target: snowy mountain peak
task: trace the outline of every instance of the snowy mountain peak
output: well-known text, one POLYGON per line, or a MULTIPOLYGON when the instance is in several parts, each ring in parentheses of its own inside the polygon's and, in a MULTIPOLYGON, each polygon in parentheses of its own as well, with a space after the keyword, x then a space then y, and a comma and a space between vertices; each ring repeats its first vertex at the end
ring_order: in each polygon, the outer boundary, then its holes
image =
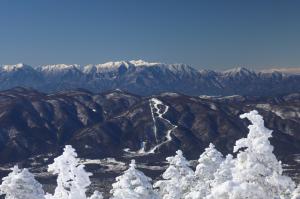
POLYGON ((57 73, 57 72, 73 70, 79 70, 80 66, 81 65, 73 64, 55 64, 51 65, 44 65, 40 67, 40 70, 43 72, 57 73))
POLYGON ((255 74, 255 72, 244 67, 235 67, 237 68, 230 69, 223 72, 224 74, 232 76, 237 76, 235 75, 244 76, 251 75, 255 74))
POLYGON ((17 63, 19 64, 11 65, 2 65, 1 70, 6 72, 10 72, 15 71, 22 69, 27 69, 32 70, 34 69, 30 66, 23 63, 17 63))
POLYGON ((156 65, 160 65, 163 63, 153 62, 147 62, 143 60, 132 60, 129 62, 135 66, 151 66, 156 65))
POLYGON ((105 72, 109 72, 116 71, 121 67, 129 68, 130 65, 133 65, 130 62, 126 61, 117 61, 115 62, 107 62, 103 64, 89 65, 85 66, 83 70, 85 72, 92 72, 96 71, 98 73, 105 72))
POLYGON ((104 72, 110 72, 117 71, 120 67, 124 67, 127 69, 130 67, 144 67, 158 65, 161 63, 152 63, 141 60, 132 60, 130 61, 114 61, 108 62, 101 64, 92 65, 92 64, 84 66, 82 70, 83 70, 84 73, 90 73, 95 72, 99 73, 104 72))
POLYGON ((99 64, 96 66, 100 66, 104 68, 113 68, 117 67, 117 68, 121 66, 125 66, 127 68, 130 66, 136 66, 134 67, 143 66, 148 66, 159 65, 162 63, 155 63, 147 62, 143 60, 133 60, 129 61, 124 61, 108 62, 103 64, 99 64))
POLYGON ((27 65, 23 63, 19 63, 15 65, 15 67, 20 68, 28 66, 29 65, 27 65))
POLYGON ((126 61, 117 61, 115 62, 107 62, 103 64, 98 64, 95 66, 106 68, 117 68, 123 65, 127 67, 128 68, 130 64, 130 62, 126 61))

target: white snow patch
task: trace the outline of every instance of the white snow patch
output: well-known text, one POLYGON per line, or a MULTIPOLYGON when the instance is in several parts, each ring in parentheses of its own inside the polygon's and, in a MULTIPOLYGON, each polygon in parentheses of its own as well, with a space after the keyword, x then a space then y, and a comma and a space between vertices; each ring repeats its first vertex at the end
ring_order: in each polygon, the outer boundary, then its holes
POLYGON ((294 160, 298 163, 300 163, 300 154, 296 154, 295 156, 294 154, 294 160))
POLYGON ((124 162, 118 161, 114 158, 106 158, 102 159, 81 159, 81 163, 86 165, 91 164, 96 164, 100 165, 104 167, 106 167, 105 171, 121 171, 126 169, 126 164, 124 162))
POLYGON ((144 140, 141 145, 141 149, 137 152, 141 154, 142 154, 146 152, 145 145, 146 147, 146 143, 144 140))
POLYGON ((178 93, 168 92, 164 92, 166 93, 162 93, 161 96, 165 96, 176 97, 180 95, 178 93))
POLYGON ((212 103, 209 104, 210 109, 215 110, 217 110, 218 109, 216 105, 212 103))

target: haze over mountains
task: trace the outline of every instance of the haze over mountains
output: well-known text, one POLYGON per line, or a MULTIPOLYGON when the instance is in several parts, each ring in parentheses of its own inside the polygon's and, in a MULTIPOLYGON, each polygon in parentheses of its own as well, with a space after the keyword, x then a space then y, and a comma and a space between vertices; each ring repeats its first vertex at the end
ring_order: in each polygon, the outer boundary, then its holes
POLYGON ((190 66, 183 64, 174 64, 150 63, 140 60, 136 61, 130 61, 110 62, 102 64, 80 66, 75 64, 71 65, 62 64, 38 66, 38 67, 26 65, 27 64, 3 65, 0 69, 0 90, 8 89, 19 86, 29 87, 46 92, 52 92, 71 89, 83 88, 95 92, 101 92, 110 90, 119 89, 140 95, 148 95, 157 94, 163 92, 177 92, 193 96, 202 95, 233 95, 264 96, 272 96, 300 91, 300 76, 297 69, 289 70, 283 69, 259 71, 254 71, 244 68, 236 68, 222 72, 210 70, 197 70, 190 66))

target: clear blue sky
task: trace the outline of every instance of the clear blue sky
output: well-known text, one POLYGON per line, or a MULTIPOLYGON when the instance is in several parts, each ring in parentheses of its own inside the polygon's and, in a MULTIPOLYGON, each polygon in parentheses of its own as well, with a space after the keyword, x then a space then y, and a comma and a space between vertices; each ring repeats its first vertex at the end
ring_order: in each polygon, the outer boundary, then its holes
POLYGON ((22 62, 34 65, 53 63, 77 63, 81 64, 94 63, 101 63, 112 60, 120 60, 143 59, 147 61, 157 61, 169 63, 187 63, 199 68, 223 69, 238 66, 245 66, 253 68, 277 66, 290 67, 300 67, 300 0, 206 0, 75 0, 0 0, 0 63, 5 64, 22 62))

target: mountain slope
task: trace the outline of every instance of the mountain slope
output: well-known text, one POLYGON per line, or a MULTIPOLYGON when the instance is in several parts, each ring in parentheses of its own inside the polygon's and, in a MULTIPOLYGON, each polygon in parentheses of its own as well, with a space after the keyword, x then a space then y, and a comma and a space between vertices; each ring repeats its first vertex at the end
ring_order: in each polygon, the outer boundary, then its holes
POLYGON ((31 90, 19 88, 0 92, 0 150, 1 162, 8 162, 16 160, 24 160, 30 156, 43 153, 56 153, 64 144, 72 144, 83 157, 117 157, 125 155, 149 156, 156 156, 162 158, 180 148, 191 158, 196 158, 211 141, 224 153, 231 151, 235 140, 247 135, 247 122, 239 120, 239 114, 256 109, 266 118, 266 126, 274 130, 272 142, 275 147, 275 153, 282 158, 287 158, 299 153, 300 128, 300 94, 285 95, 272 98, 261 98, 234 96, 230 97, 191 97, 174 93, 164 93, 160 95, 148 97, 141 97, 120 91, 116 91, 99 94, 95 94, 82 90, 62 92, 51 94, 46 94, 31 90))

